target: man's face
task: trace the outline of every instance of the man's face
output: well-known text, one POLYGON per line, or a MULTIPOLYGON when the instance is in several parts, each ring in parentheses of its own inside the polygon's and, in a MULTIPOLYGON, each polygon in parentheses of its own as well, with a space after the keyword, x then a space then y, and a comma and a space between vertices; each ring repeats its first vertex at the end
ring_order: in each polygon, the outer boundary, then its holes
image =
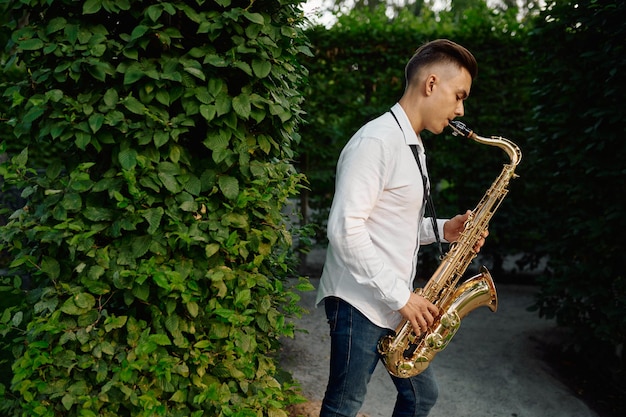
POLYGON ((466 69, 450 64, 435 67, 433 71, 426 79, 426 89, 428 97, 428 113, 424 120, 426 129, 436 134, 441 133, 446 126, 448 126, 450 120, 464 115, 464 101, 469 95, 471 87, 472 79, 469 73, 466 69))

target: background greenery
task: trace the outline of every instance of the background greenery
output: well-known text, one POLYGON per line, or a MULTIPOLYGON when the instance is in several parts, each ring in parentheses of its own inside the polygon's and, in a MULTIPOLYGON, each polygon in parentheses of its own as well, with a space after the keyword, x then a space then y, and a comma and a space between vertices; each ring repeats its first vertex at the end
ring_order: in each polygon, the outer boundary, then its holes
MULTIPOLYGON (((330 27, 303 26, 293 1, 218 2, 87 1, 83 3, 54 1, 54 8, 34 2, 0 1, 1 40, 9 41, 3 59, 2 144, 13 158, 1 169, 5 185, 18 187, 30 210, 19 210, 1 231, 4 266, 13 261, 14 274, 4 279, 4 312, 0 317, 2 359, 0 412, 17 416, 22 408, 37 415, 44 403, 63 416, 81 409, 126 413, 116 401, 129 398, 125 386, 139 384, 143 396, 132 400, 132 413, 183 413, 204 408, 215 415, 280 415, 285 404, 297 400, 290 382, 281 380, 272 355, 279 336, 292 333, 283 316, 297 313, 295 294, 283 286, 283 278, 292 274, 291 241, 280 212, 286 200, 300 191, 302 213, 317 229, 317 242, 324 243, 324 221, 333 194, 334 168, 339 151, 360 125, 387 110, 403 94, 403 67, 414 50, 426 41, 445 36, 467 46, 478 58, 479 69, 463 120, 483 136, 500 135, 517 142, 524 155, 510 192, 492 222, 486 260, 498 282, 509 280, 539 284, 535 309, 541 317, 554 318, 572 334, 564 345, 577 391, 592 392, 595 407, 602 416, 622 416, 625 411, 626 282, 621 266, 625 174, 622 99, 626 92, 624 52, 626 5, 620 0, 549 1, 540 13, 536 1, 505 1, 489 8, 483 0, 454 0, 448 10, 434 12, 427 1, 414 1, 397 8, 364 1, 330 27), (504 271, 501 260, 511 254, 523 254, 515 271, 504 271), (38 12, 25 22, 22 8, 38 12), (548 264, 531 276, 541 259, 548 264), (298 173, 289 164, 297 156, 298 173), (306 36, 314 54, 308 57, 306 36), (301 172, 309 179, 303 190, 301 172), (163 398, 167 412, 157 408, 163 398)), ((435 203, 442 217, 474 206, 507 161, 502 151, 446 135, 425 136, 431 176, 437 183, 435 203)), ((436 255, 425 253, 421 271, 427 279, 436 255)), ((5 219, 24 204, 4 201, 5 219)))
MULTIPOLYGON (((541 317, 554 318, 572 334, 560 349, 568 354, 568 377, 577 390, 595 397, 595 406, 605 415, 622 415, 625 410, 626 379, 623 349, 626 341, 626 281, 622 267, 621 231, 624 227, 624 140, 623 111, 619 101, 626 93, 624 50, 626 7, 621 1, 562 1, 547 2, 545 10, 493 9, 481 1, 454 2, 451 10, 435 13, 422 7, 416 16, 414 8, 381 8, 371 11, 366 6, 340 16, 330 28, 316 26, 307 31, 316 55, 306 63, 311 75, 305 89, 306 124, 301 128, 303 138, 301 168, 310 180, 310 192, 302 194, 303 203, 310 206, 309 220, 319 225, 317 240, 325 243, 324 223, 333 193, 335 163, 341 148, 362 124, 388 110, 400 98, 404 86, 403 71, 405 63, 419 45, 434 38, 451 38, 472 50, 479 63, 479 73, 466 106, 465 122, 483 136, 500 135, 517 142, 524 155, 509 193, 491 224, 486 261, 498 282, 513 280, 540 285, 534 309, 541 317), (513 271, 501 268, 505 255, 522 255, 513 271)), ((425 135, 431 178, 438 182, 434 201, 440 216, 450 216, 476 204, 507 160, 501 150, 463 141, 447 133, 436 137, 425 135)), ((422 278, 429 278, 436 254, 428 251, 422 256, 422 278)))
POLYGON ((0 411, 5 415, 52 416, 286 416, 285 406, 299 399, 293 382, 282 377, 275 362, 280 337, 293 335, 294 328, 285 318, 299 314, 298 295, 285 284, 293 266, 291 259, 292 238, 282 210, 303 179, 289 162, 299 138, 295 130, 302 117, 300 86, 307 72, 297 59, 309 51, 293 0, 163 2, 131 0, 41 1, 2 1, 5 34, 9 33, 4 70, 21 76, 5 78, 0 91, 5 102, 3 147, 9 159, 0 169, 5 186, 17 189, 26 205, 4 212, 6 224, 0 229, 0 249, 8 254, 10 274, 2 276, 2 292, 13 296, 0 314, 4 372, 9 364, 12 370, 0 386, 0 411))

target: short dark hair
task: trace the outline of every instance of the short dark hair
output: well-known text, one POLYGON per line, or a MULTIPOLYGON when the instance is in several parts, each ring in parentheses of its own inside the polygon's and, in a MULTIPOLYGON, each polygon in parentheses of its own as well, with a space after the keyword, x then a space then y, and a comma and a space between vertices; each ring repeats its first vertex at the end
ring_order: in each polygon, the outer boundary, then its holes
POLYGON ((462 46, 456 43, 446 39, 439 39, 427 43, 418 48, 405 67, 405 74, 407 87, 410 84, 420 68, 433 63, 442 62, 447 62, 454 63, 468 71, 473 79, 477 76, 478 68, 476 60, 472 53, 462 46))

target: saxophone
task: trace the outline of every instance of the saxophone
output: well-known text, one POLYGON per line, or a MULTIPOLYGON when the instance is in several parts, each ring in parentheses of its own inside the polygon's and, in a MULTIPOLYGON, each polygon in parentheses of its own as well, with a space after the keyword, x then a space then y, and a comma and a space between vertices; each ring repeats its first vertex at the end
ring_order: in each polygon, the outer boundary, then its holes
POLYGON ((473 248, 488 228, 489 222, 508 191, 507 187, 510 179, 518 177, 514 172, 521 159, 521 152, 518 146, 510 140, 500 137, 485 138, 477 135, 463 123, 458 121, 451 121, 450 126, 455 136, 461 135, 480 143, 501 148, 509 155, 510 163, 505 165, 499 176, 494 182, 468 217, 458 241, 451 243, 448 251, 433 275, 422 289, 415 290, 438 308, 440 313, 428 330, 418 336, 414 333, 410 322, 404 319, 395 330, 395 335, 389 335, 381 338, 378 344, 378 350, 389 373, 397 377, 406 378, 417 375, 426 369, 436 354, 446 347, 460 326, 461 319, 478 307, 485 306, 495 313, 497 309, 497 296, 494 282, 487 268, 481 267, 478 274, 457 285, 471 262, 477 255, 473 248))

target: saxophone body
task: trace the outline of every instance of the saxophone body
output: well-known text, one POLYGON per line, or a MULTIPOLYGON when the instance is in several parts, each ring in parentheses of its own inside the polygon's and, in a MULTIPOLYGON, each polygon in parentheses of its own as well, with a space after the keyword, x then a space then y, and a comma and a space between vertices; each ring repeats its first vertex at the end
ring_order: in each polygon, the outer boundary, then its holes
POLYGON ((413 331, 411 324, 405 319, 397 327, 394 335, 384 336, 379 342, 378 349, 383 362, 389 373, 397 377, 406 378, 417 375, 425 370, 436 355, 446 347, 459 328, 462 319, 473 310, 484 305, 494 312, 497 310, 497 295, 494 282, 487 268, 481 267, 478 274, 458 284, 470 264, 477 254, 473 249, 487 228, 491 218, 508 192, 508 182, 517 176, 514 171, 521 159, 521 152, 518 146, 508 139, 493 136, 489 138, 478 136, 460 121, 451 121, 450 125, 454 135, 460 135, 486 145, 499 147, 505 151, 510 159, 510 163, 505 164, 501 172, 470 215, 458 240, 450 244, 449 250, 443 258, 437 269, 423 288, 415 291, 439 308, 439 315, 426 332, 416 335, 413 331))

